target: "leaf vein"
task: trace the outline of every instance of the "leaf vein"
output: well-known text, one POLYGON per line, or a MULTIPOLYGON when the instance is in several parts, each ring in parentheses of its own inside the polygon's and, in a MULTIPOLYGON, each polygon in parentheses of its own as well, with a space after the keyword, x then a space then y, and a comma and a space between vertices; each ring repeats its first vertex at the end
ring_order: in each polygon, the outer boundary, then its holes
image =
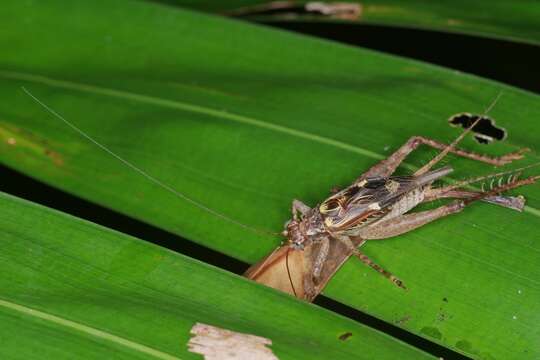
POLYGON ((66 319, 47 313, 21 305, 5 300, 0 298, 0 306, 16 311, 23 314, 37 318, 70 328, 89 335, 106 340, 133 350, 147 354, 159 359, 168 360, 180 360, 180 358, 132 341, 92 327, 66 319))
MULTIPOLYGON (((284 126, 270 123, 257 119, 223 110, 214 109, 204 106, 196 105, 169 99, 165 99, 147 95, 87 84, 55 79, 41 75, 32 74, 12 71, 0 70, 0 77, 37 83, 49 86, 85 92, 124 99, 196 113, 208 115, 236 122, 283 133, 292 136, 316 142, 369 157, 378 160, 385 159, 384 155, 356 146, 337 140, 323 136, 284 126)), ((525 206, 524 211, 535 216, 540 217, 540 210, 529 206, 525 206)), ((402 165, 410 170, 417 170, 416 166, 404 162, 402 165)))

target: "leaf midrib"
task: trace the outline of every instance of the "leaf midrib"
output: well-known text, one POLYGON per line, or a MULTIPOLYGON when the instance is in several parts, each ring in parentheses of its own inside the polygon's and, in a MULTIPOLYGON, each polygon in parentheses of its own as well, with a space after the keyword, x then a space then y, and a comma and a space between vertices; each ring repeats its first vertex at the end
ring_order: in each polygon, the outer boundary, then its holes
POLYGON ((93 337, 105 340, 141 353, 147 354, 159 359, 168 360, 181 360, 181 358, 166 353, 144 345, 107 332, 70 320, 54 315, 31 308, 0 298, 0 306, 23 314, 32 317, 36 318, 81 332, 93 337))
MULTIPOLYGON (((120 90, 64 80, 60 80, 40 75, 12 71, 0 70, 0 77, 15 80, 21 80, 61 88, 124 99, 196 113, 212 116, 274 131, 331 146, 347 151, 362 155, 377 160, 381 160, 387 157, 382 154, 337 140, 284 126, 269 123, 255 118, 215 109, 204 106, 196 105, 183 102, 120 90)), ((540 209, 535 208, 528 205, 524 207, 524 211, 535 216, 540 217, 540 209)), ((403 161, 402 166, 412 171, 419 168, 403 161)))
POLYGON ((56 87, 125 99, 132 100, 154 105, 177 109, 216 117, 279 132, 331 146, 359 154, 376 159, 383 159, 384 156, 369 150, 343 142, 322 136, 283 126, 270 123, 250 117, 233 113, 226 111, 218 110, 203 106, 172 100, 125 91, 69 81, 53 79, 45 76, 7 71, 0 71, 0 76, 5 78, 28 81, 56 87))

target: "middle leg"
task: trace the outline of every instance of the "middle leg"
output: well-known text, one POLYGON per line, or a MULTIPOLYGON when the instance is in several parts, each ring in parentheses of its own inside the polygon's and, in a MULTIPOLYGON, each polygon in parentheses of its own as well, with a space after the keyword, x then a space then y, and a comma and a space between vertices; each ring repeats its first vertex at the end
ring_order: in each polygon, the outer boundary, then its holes
POLYGON ((366 255, 362 252, 357 249, 360 247, 367 241, 364 238, 356 247, 348 236, 340 236, 336 238, 347 246, 351 251, 354 256, 358 258, 361 262, 370 267, 388 279, 397 286, 401 288, 406 289, 405 285, 399 278, 395 276, 390 272, 386 270, 372 260, 366 255))

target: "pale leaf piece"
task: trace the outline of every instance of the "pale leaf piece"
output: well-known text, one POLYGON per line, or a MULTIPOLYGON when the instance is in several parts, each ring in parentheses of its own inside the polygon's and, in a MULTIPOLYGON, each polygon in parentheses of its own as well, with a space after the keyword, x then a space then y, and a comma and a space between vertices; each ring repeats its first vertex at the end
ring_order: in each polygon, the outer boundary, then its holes
POLYGON ((191 328, 191 333, 197 336, 192 337, 188 343, 189 351, 203 355, 205 360, 279 360, 266 345, 271 345, 272 341, 266 338, 253 335, 240 333, 206 324, 197 323, 191 328))

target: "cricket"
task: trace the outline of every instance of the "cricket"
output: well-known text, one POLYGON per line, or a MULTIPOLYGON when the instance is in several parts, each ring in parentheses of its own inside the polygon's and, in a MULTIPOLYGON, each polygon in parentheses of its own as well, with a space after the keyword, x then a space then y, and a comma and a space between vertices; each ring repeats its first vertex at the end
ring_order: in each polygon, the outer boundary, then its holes
MULTIPOLYGON (((320 293, 333 275, 348 258, 353 256, 388 279, 396 286, 406 290, 405 284, 396 276, 377 264, 358 249, 368 241, 390 238, 409 232, 438 219, 461 212, 473 202, 482 201, 522 212, 526 200, 521 196, 502 195, 509 190, 534 183, 540 179, 540 175, 519 178, 523 171, 539 164, 534 164, 515 169, 462 180, 448 185, 434 186, 435 182, 454 171, 450 166, 437 166, 449 153, 475 161, 497 166, 502 166, 523 158, 529 149, 525 148, 496 157, 476 153, 459 148, 458 144, 491 109, 497 102, 498 96, 485 111, 451 143, 447 144, 421 136, 413 136, 387 158, 372 166, 347 187, 335 192, 312 208, 297 199, 292 201, 291 219, 286 222, 282 234, 284 242, 268 256, 250 267, 244 275, 248 278, 291 294, 298 298, 311 301, 320 293), (396 177, 394 173, 407 156, 422 145, 436 149, 440 152, 428 162, 410 175, 396 177), (451 198, 450 202, 430 210, 411 212, 418 204, 451 198), (482 183, 481 190, 471 190, 466 187, 474 183, 482 183), (490 180, 489 186, 484 189, 484 182, 490 180)), ((50 113, 91 142, 148 180, 180 198, 222 219, 257 233, 271 234, 275 233, 253 228, 208 207, 163 183, 102 145, 23 88, 24 92, 50 113)))

